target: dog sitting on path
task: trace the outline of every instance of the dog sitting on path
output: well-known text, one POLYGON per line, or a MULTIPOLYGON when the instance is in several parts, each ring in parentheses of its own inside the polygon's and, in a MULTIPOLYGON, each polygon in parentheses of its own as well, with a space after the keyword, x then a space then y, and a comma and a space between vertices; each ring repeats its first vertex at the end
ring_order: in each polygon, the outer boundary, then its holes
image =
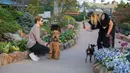
POLYGON ((92 44, 89 44, 87 49, 86 50, 86 57, 85 62, 87 62, 87 57, 90 56, 90 62, 92 62, 92 57, 94 53, 96 45, 92 44))
POLYGON ((58 39, 59 39, 60 32, 56 30, 54 30, 52 35, 52 39, 49 44, 50 48, 50 50, 49 54, 48 59, 52 59, 53 58, 57 60, 60 58, 60 44, 58 39))

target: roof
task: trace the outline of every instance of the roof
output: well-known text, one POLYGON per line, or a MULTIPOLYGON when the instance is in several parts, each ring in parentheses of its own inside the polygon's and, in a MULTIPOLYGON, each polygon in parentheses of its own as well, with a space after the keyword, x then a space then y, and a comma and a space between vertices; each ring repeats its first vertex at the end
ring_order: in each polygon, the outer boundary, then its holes
POLYGON ((0 0, 0 4, 5 4, 10 5, 15 3, 11 0, 0 0))
POLYGON ((72 15, 79 15, 81 13, 79 12, 65 12, 65 14, 72 15))

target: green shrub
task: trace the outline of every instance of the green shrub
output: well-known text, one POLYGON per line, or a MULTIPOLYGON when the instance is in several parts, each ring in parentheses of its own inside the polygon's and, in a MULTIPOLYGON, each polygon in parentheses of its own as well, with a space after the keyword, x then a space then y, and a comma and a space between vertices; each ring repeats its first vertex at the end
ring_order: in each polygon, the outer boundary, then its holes
MULTIPOLYGON (((40 5, 39 7, 35 5, 29 4, 27 8, 27 12, 28 12, 34 16, 36 16, 39 12, 40 5)), ((35 0, 35 1, 36 1, 37 0, 35 0)))
POLYGON ((35 24, 34 21, 34 17, 30 14, 26 12, 25 11, 24 15, 17 20, 18 24, 20 24, 22 28, 25 33, 29 33, 29 31, 30 31, 32 26, 35 24))
POLYGON ((0 42, 0 51, 4 52, 5 53, 9 53, 9 49, 11 44, 7 42, 0 42))
POLYGON ((130 35, 130 32, 124 29, 121 29, 121 33, 127 36, 130 35))
POLYGON ((6 9, 0 8, 0 34, 2 34, 10 32, 13 33, 11 32, 16 32, 20 27, 16 22, 14 19, 14 16, 6 9))
POLYGON ((87 18, 86 13, 82 12, 81 14, 77 16, 73 16, 72 14, 72 17, 77 21, 83 21, 84 19, 84 15, 87 20, 87 18))
POLYGON ((18 41, 6 42, 0 42, 0 51, 4 52, 5 53, 11 53, 17 51, 22 51, 22 52, 27 50, 26 43, 28 42, 25 40, 20 40, 22 41, 18 41))
POLYGON ((7 22, 13 21, 14 19, 14 18, 10 12, 6 9, 0 8, 0 18, 1 20, 5 20, 7 22))
POLYGON ((46 42, 50 42, 51 38, 51 36, 45 36, 47 37, 43 37, 42 40, 46 42))
POLYGON ((63 33, 60 34, 59 40, 64 43, 65 43, 70 40, 75 36, 74 30, 68 30, 70 29, 67 30, 63 33))
POLYGON ((9 33, 14 33, 19 29, 20 29, 19 25, 15 23, 17 22, 16 21, 12 21, 8 22, 4 21, 0 24, 0 34, 8 33, 11 32, 9 33))
POLYGON ((16 21, 19 17, 23 16, 24 12, 19 11, 17 10, 13 7, 9 7, 7 8, 6 8, 11 14, 14 18, 16 21))
POLYGON ((66 37, 65 39, 65 34, 64 33, 60 33, 59 40, 63 43, 67 42, 66 37))
POLYGON ((130 31, 129 33, 130 29, 130 23, 121 23, 123 24, 118 24, 118 28, 119 26, 121 30, 120 31, 121 33, 127 36, 130 35, 130 31))
POLYGON ((41 29, 42 29, 42 28, 46 30, 49 35, 51 32, 51 30, 48 24, 47 23, 43 23, 43 25, 41 29))
POLYGON ((118 26, 123 29, 129 31, 130 31, 130 23, 121 23, 123 24, 119 24, 118 26))
POLYGON ((64 15, 62 19, 62 22, 60 23, 61 27, 67 27, 69 23, 70 24, 74 24, 75 23, 75 19, 73 17, 66 15, 64 15))
POLYGON ((130 23, 128 26, 128 31, 130 31, 130 23))
POLYGON ((78 27, 78 23, 75 22, 74 25, 75 28, 73 29, 77 29, 78 27))
POLYGON ((27 50, 26 43, 27 45, 27 40, 24 40, 24 39, 20 41, 12 41, 11 44, 13 46, 19 47, 20 48, 20 52, 21 50, 22 52, 27 50))

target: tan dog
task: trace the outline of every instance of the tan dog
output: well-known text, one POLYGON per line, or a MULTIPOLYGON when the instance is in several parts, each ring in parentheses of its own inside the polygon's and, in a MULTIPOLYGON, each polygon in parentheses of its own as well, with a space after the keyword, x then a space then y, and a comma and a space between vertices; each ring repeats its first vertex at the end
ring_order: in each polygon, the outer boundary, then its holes
POLYGON ((50 51, 48 59, 49 57, 49 59, 53 58, 57 60, 60 58, 60 44, 58 40, 60 33, 59 31, 55 30, 54 29, 52 36, 52 40, 49 45, 50 47, 50 51))

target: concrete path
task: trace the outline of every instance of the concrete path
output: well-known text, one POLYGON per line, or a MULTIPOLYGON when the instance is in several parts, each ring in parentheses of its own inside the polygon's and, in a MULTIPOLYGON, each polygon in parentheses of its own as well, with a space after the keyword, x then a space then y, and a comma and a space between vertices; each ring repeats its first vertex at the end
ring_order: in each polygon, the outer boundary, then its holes
MULTIPOLYGON (((80 24, 79 35, 78 35, 79 37, 77 41, 77 44, 71 48, 61 51, 61 59, 59 60, 49 60, 45 58, 47 57, 41 57, 40 61, 36 62, 34 62, 30 60, 26 60, 12 64, 6 65, 8 66, 0 67, 0 73, 93 73, 92 68, 93 70, 92 65, 94 64, 87 62, 89 63, 85 63, 85 51, 89 43, 97 44, 96 43, 97 35, 98 31, 89 32, 82 29, 82 25, 83 24, 79 23, 80 24)), ((120 41, 116 39, 116 46, 118 47, 119 45, 117 42, 120 41)))

